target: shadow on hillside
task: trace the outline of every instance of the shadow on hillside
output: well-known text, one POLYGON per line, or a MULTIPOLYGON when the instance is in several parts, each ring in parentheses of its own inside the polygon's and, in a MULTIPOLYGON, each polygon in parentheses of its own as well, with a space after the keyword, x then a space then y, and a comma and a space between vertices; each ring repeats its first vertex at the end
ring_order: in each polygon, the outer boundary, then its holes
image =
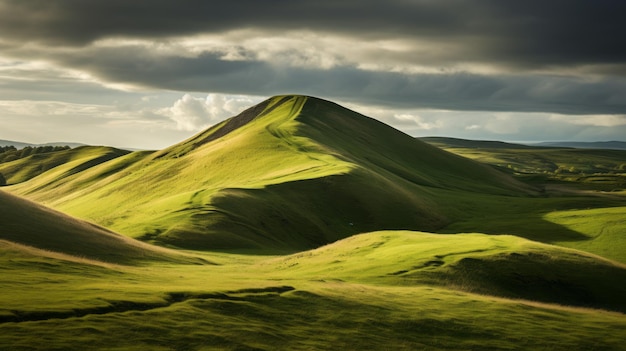
MULTIPOLYGON (((467 210, 471 215, 454 222, 438 231, 449 234, 467 232, 475 232, 489 234, 509 234, 544 243, 567 242, 583 241, 591 239, 587 235, 559 224, 546 220, 546 215, 556 211, 581 210, 618 207, 624 206, 625 202, 623 198, 585 195, 559 194, 548 194, 544 197, 519 199, 520 198, 510 198, 507 203, 503 202, 499 203, 497 208, 492 204, 488 210, 474 209, 467 210)), ((480 207, 481 203, 477 202, 475 207, 480 207)))

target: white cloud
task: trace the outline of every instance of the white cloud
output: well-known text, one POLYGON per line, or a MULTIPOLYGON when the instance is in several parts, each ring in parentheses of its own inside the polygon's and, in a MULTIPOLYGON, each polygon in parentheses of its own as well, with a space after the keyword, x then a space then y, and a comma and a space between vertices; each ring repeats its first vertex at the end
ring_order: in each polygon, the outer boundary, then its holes
POLYGON ((442 127, 441 121, 437 120, 425 121, 420 115, 407 113, 401 113, 399 114, 394 114, 391 123, 397 126, 405 126, 412 127, 412 129, 422 130, 425 131, 430 130, 434 130, 442 127))
POLYGON ((613 127, 622 126, 626 125, 626 115, 607 115, 603 114, 593 115, 557 115, 555 114, 550 116, 550 120, 558 122, 564 122, 570 124, 585 126, 606 127, 613 127))
POLYGON ((236 115, 244 109, 258 102, 258 99, 245 96, 233 96, 218 94, 208 94, 206 98, 195 97, 189 94, 184 94, 181 98, 174 102, 173 106, 158 110, 157 113, 166 116, 175 122, 177 130, 190 131, 199 131, 226 118, 236 115))

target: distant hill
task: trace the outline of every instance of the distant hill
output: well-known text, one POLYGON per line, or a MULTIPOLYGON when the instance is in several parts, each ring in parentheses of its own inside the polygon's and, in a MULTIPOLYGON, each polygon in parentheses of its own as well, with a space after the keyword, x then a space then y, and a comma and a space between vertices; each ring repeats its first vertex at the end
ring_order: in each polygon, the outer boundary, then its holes
POLYGON ((9 162, 0 163, 0 172, 5 178, 8 185, 21 183, 47 172, 53 172, 49 174, 57 174, 56 177, 64 178, 72 174, 80 172, 104 162, 129 153, 129 151, 117 149, 109 147, 91 146, 83 146, 76 148, 54 152, 35 154, 9 162))
POLYGON ((620 141, 608 141, 604 142, 545 142, 534 144, 530 144, 528 145, 537 146, 560 147, 578 148, 587 149, 605 149, 622 150, 626 150, 626 142, 620 141))
POLYGON ((19 149, 30 146, 30 147, 49 146, 68 146, 72 148, 80 147, 85 145, 85 144, 69 142, 55 142, 39 144, 26 143, 22 142, 6 140, 0 140, 0 146, 13 146, 19 149))
POLYGON ((446 137, 420 137, 419 140, 429 143, 442 148, 448 147, 453 148, 478 148, 501 149, 529 149, 534 147, 534 146, 519 144, 496 141, 472 140, 446 137))
POLYGON ((471 140, 447 137, 419 137, 418 139, 436 146, 444 148, 471 148, 494 149, 522 149, 545 148, 570 148, 591 149, 626 150, 626 142, 618 141, 596 142, 547 142, 522 144, 518 143, 511 143, 499 141, 471 140))
POLYGON ((584 183, 596 190, 615 191, 626 187, 626 177, 624 173, 626 166, 626 149, 620 149, 620 145, 626 145, 622 142, 574 143, 546 143, 531 145, 525 145, 486 141, 478 141, 449 138, 430 137, 420 139, 450 152, 487 164, 495 166, 500 169, 528 179, 531 177, 540 182, 552 181, 584 183))
POLYGON ((490 167, 444 151, 416 139, 378 121, 324 100, 302 96, 276 96, 181 143, 157 152, 136 152, 121 156, 74 174, 59 170, 45 173, 24 183, 11 187, 11 191, 51 205, 73 215, 91 220, 125 234, 148 241, 188 248, 223 249, 249 248, 293 251, 315 247, 361 232, 386 229, 436 230, 448 224, 460 196, 474 197, 478 194, 527 196, 533 189, 490 167), (439 196, 454 191, 454 196, 439 196))

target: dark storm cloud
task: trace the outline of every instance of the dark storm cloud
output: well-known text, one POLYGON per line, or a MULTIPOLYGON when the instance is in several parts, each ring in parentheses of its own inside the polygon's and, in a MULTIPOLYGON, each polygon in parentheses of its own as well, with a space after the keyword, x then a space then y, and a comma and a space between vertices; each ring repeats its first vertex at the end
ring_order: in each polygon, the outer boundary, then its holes
MULTIPOLYGON (((261 96, 285 93, 300 93, 357 103, 392 106, 400 108, 424 107, 451 110, 551 112, 566 114, 623 114, 626 108, 626 28, 623 24, 626 2, 617 0, 554 0, 548 1, 478 0, 350 0, 346 1, 244 0, 233 1, 165 0, 0 0, 0 53, 7 59, 42 61, 58 68, 76 70, 95 78, 94 84, 117 83, 158 89, 256 95, 261 96), (193 35, 206 35, 217 42, 195 47, 193 35), (307 38, 299 40, 300 30, 312 36, 312 48, 306 48, 307 38), (386 41, 399 46, 389 49, 376 46, 386 41), (119 38, 143 40, 120 42, 119 38)), ((42 86, 67 86, 68 93, 81 89, 65 79, 41 79, 0 81, 0 91, 13 92, 16 97, 31 86, 43 91, 42 86)))
POLYGON ((457 48, 449 53, 463 57, 439 57, 444 61, 458 59, 524 68, 541 68, 556 65, 575 65, 616 64, 615 71, 623 74, 623 66, 626 55, 626 28, 623 24, 626 2, 615 0, 553 0, 549 1, 455 0, 438 1, 426 0, 351 0, 347 1, 241 0, 236 1, 170 0, 129 1, 125 0, 2 0, 0 4, 0 32, 4 39, 60 45, 85 45, 97 39, 116 37, 162 38, 211 32, 216 33, 242 28, 276 31, 305 29, 323 33, 336 33, 366 40, 370 38, 417 38, 451 43, 457 48))
POLYGON ((186 91, 216 91, 235 94, 266 95, 297 93, 368 104, 384 105, 405 108, 415 107, 460 110, 547 112, 567 114, 622 114, 626 109, 626 81, 618 78, 608 78, 601 80, 587 80, 574 77, 542 75, 483 75, 467 73, 433 74, 405 74, 390 72, 369 71, 346 65, 328 69, 278 66, 262 61, 226 61, 220 58, 221 54, 205 53, 197 57, 151 57, 147 49, 138 47, 133 49, 126 48, 123 55, 118 54, 116 48, 100 49, 94 52, 72 54, 57 58, 62 65, 88 71, 104 80, 124 82, 153 88, 186 91))

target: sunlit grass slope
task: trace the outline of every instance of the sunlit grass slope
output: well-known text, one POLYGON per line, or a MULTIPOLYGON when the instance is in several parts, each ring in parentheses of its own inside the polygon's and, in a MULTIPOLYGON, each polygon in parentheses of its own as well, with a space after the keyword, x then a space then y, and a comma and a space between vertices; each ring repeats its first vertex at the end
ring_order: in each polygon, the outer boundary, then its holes
POLYGON ((576 231, 585 237, 585 240, 557 242, 560 245, 567 246, 594 253, 610 259, 626 263, 626 207, 613 207, 611 208, 589 209, 579 210, 557 211, 547 213, 544 217, 545 220, 576 231))
POLYGON ((488 167, 430 146, 379 122, 329 102, 304 96, 276 96, 181 143, 155 153, 132 153, 59 181, 53 174, 43 174, 51 178, 37 179, 12 187, 12 191, 137 238, 186 248, 256 248, 291 251, 314 247, 362 232, 383 229, 404 229, 435 230, 449 223, 447 209, 457 201, 442 204, 436 192, 441 189, 454 190, 466 194, 485 193, 504 196, 528 194, 529 188, 511 178, 488 167))
POLYGON ((626 312, 626 303, 622 300, 626 291, 626 266, 583 252, 535 242, 513 236, 503 235, 468 234, 445 235, 405 231, 385 231, 357 235, 320 248, 266 262, 272 269, 266 274, 273 276, 273 272, 293 277, 307 277, 311 279, 353 281, 369 284, 396 285, 424 285, 439 286, 471 292, 504 297, 608 309, 626 312))
MULTIPOLYGON (((7 193, 0 190, 0 240, 16 243, 37 249, 50 251, 50 255, 57 257, 61 254, 111 263, 131 263, 151 260, 190 261, 194 260, 173 251, 149 245, 112 232, 87 222, 81 221, 45 207, 7 193)), ((18 246, 13 246, 13 251, 17 250, 18 246)))
POLYGON ((10 162, 0 164, 0 173, 4 175, 8 185, 21 183, 47 172, 55 175, 51 178, 39 180, 41 184, 45 184, 55 178, 66 177, 102 163, 129 153, 129 151, 117 149, 109 147, 84 146, 73 149, 49 153, 36 154, 10 162), (54 169, 60 167, 63 169, 54 169))
POLYGON ((591 306, 623 311, 624 267, 580 252, 535 243, 509 236, 490 236, 477 234, 439 235, 401 231, 383 231, 355 236, 318 249, 284 257, 241 256, 230 254, 205 253, 203 257, 221 264, 200 266, 157 262, 144 266, 82 267, 76 262, 62 263, 54 258, 38 259, 35 253, 2 246, 0 286, 0 348, 15 350, 84 350, 87 344, 90 350, 486 350, 625 350, 626 314, 573 306, 591 306))

